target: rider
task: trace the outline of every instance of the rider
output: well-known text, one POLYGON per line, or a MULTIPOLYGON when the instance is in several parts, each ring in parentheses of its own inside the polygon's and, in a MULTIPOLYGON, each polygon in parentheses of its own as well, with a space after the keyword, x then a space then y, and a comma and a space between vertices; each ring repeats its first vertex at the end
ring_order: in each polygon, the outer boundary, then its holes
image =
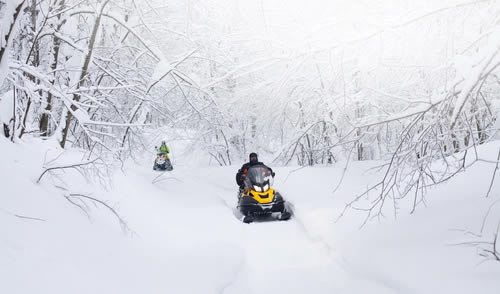
POLYGON ((247 174, 248 170, 251 166, 260 165, 266 166, 271 172, 272 177, 276 176, 275 175, 271 168, 267 167, 266 165, 261 162, 258 161, 258 157, 256 153, 253 152, 249 154, 249 162, 244 164, 243 165, 238 171, 236 175, 236 181, 239 186, 240 191, 244 191, 244 177, 247 174))
POLYGON ((160 153, 164 153, 162 154, 168 155, 168 154, 170 151, 168 146, 167 146, 165 141, 163 140, 161 143, 161 145, 158 150, 159 152, 160 153))

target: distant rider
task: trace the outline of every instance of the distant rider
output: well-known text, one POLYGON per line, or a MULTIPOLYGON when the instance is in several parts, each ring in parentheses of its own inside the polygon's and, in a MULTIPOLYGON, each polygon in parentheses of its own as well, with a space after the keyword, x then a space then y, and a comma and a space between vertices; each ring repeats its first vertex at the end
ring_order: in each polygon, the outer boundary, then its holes
POLYGON ((251 166, 260 165, 266 166, 271 172, 272 177, 276 176, 275 175, 271 168, 267 167, 266 165, 261 162, 258 161, 258 157, 257 154, 253 152, 249 154, 249 162, 244 164, 243 165, 238 171, 236 175, 236 181, 239 187, 240 191, 240 192, 244 190, 244 177, 248 172, 248 170, 251 166))
POLYGON ((156 150, 160 153, 162 153, 166 155, 166 156, 168 155, 170 151, 168 146, 167 146, 165 141, 164 140, 161 142, 161 146, 156 150))

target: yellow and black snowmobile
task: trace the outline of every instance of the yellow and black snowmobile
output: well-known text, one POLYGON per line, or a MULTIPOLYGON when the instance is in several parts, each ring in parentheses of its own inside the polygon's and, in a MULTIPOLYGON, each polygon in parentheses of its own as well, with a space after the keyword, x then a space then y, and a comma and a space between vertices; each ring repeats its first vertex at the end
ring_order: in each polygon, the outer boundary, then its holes
POLYGON ((239 193, 238 206, 237 206, 243 217, 243 222, 248 223, 253 222, 256 217, 265 216, 276 214, 279 220, 287 220, 291 217, 291 213, 287 208, 285 201, 279 192, 272 188, 273 181, 272 172, 264 165, 256 165, 249 168, 247 173, 244 179, 245 189, 239 193))

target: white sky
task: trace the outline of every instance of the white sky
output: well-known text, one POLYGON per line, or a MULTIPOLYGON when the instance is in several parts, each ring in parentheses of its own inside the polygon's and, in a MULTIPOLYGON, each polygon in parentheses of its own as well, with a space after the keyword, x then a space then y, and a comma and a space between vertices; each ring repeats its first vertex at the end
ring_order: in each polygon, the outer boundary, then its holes
POLYGON ((198 0, 189 0, 191 6, 196 6, 200 14, 210 19, 210 21, 230 28, 229 38, 233 40, 260 39, 268 39, 286 44, 290 47, 302 46, 306 43, 321 47, 337 42, 345 42, 365 36, 384 29, 389 29, 416 17, 446 7, 453 7, 459 4, 466 3, 466 0, 441 0, 437 1, 425 0, 414 1, 406 0, 359 0, 355 1, 343 0, 198 0))

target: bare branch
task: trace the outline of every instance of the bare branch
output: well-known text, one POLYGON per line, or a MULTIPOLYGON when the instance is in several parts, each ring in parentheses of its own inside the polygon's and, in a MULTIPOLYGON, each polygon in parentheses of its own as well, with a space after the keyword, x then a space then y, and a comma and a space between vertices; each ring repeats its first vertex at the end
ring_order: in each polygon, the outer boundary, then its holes
POLYGON ((46 168, 39 177, 36 183, 39 183, 44 175, 48 172, 53 170, 62 169, 74 169, 78 170, 78 168, 84 166, 88 165, 93 164, 98 161, 102 159, 100 158, 96 158, 92 160, 80 163, 76 163, 62 166, 58 166, 46 168))

